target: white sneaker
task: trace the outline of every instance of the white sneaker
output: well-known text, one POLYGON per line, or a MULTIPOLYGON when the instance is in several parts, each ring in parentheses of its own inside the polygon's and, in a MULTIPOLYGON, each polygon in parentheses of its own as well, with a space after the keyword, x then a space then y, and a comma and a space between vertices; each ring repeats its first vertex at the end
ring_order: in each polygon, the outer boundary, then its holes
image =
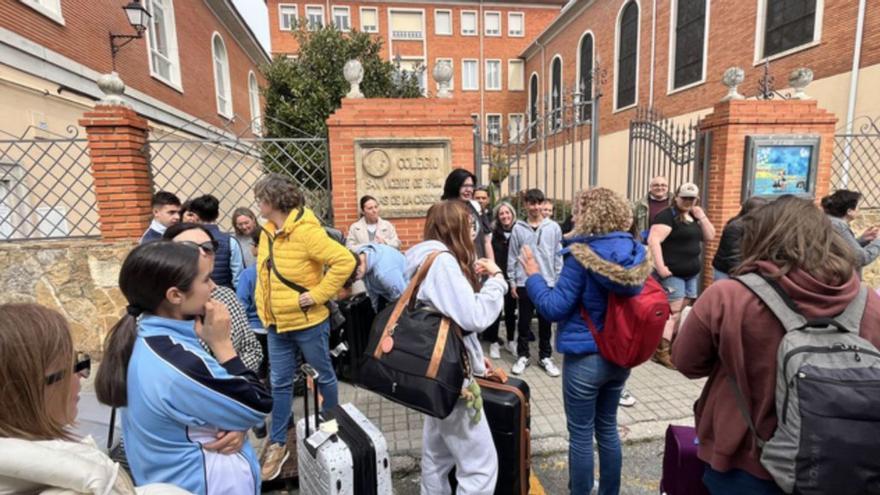
POLYGON ((489 357, 492 359, 500 359, 501 357, 500 348, 501 348, 500 344, 496 343, 492 343, 489 347, 489 357))
POLYGON ((623 389, 619 401, 619 405, 623 407, 631 407, 635 405, 637 401, 629 392, 627 389, 623 389))
POLYGON ((559 370, 554 363, 551 358, 547 357, 549 358, 544 358, 539 361, 539 365, 543 368, 548 375, 552 377, 557 377, 561 374, 559 370))
POLYGON ((517 342, 512 340, 508 341, 504 348, 509 352, 515 357, 518 357, 517 342))
POLYGON ((511 369, 511 372, 516 375, 519 375, 523 373, 526 367, 530 366, 530 361, 528 357, 523 356, 518 358, 518 359, 511 369))

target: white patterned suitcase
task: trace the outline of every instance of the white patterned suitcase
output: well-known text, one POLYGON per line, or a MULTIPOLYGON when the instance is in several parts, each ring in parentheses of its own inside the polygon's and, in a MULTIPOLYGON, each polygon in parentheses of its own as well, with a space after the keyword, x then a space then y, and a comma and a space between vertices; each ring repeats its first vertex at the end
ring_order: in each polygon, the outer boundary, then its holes
MULTIPOLYGON (((337 433, 328 433, 320 430, 321 419, 317 417, 317 389, 315 388, 316 415, 308 415, 308 393, 304 399, 305 416, 296 423, 299 485, 300 494, 308 495, 392 495, 392 490, 390 458, 384 436, 353 404, 343 404, 324 412, 322 421, 335 420, 338 425, 337 433)), ((305 364, 302 369, 306 375, 315 378, 318 374, 305 364)))

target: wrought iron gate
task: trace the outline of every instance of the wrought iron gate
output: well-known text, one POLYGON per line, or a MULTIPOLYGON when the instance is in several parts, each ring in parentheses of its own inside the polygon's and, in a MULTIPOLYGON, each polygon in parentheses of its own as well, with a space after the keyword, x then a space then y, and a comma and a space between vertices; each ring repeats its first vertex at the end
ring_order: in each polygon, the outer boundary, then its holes
POLYGON ((860 203, 860 208, 880 208, 880 118, 861 117, 855 120, 849 131, 842 129, 835 137, 835 143, 833 155, 831 190, 848 189, 859 191, 862 195, 860 203))
POLYGON ((708 156, 704 156, 709 149, 708 144, 712 134, 698 132, 698 122, 678 124, 669 119, 664 118, 660 112, 651 108, 639 108, 635 118, 630 123, 628 181, 627 195, 633 202, 647 193, 651 178, 658 176, 666 177, 671 191, 686 182, 696 183, 704 192, 707 184, 707 174, 708 156))
POLYGON ((273 121, 273 128, 283 127, 288 130, 285 137, 260 136, 257 132, 265 127, 265 116, 261 122, 243 127, 239 122, 236 133, 229 128, 216 130, 211 137, 200 137, 188 126, 167 130, 154 130, 149 143, 154 185, 155 189, 173 192, 183 199, 210 193, 221 201, 221 223, 226 224, 228 216, 235 208, 240 206, 256 208, 252 187, 265 173, 280 173, 292 178, 303 194, 305 203, 325 224, 333 224, 330 171, 327 141, 326 137, 310 135, 277 121, 273 121))

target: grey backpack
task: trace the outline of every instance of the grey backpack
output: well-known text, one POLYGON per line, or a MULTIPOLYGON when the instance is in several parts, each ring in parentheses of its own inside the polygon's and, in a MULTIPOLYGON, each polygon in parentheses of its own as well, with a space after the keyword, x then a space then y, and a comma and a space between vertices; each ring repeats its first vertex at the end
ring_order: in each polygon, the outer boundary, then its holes
POLYGON ((867 299, 867 289, 863 285, 856 297, 838 317, 807 320, 798 309, 796 304, 775 281, 751 273, 736 278, 758 296, 781 322, 786 332, 777 352, 776 409, 779 422, 773 436, 766 442, 759 438, 742 393, 731 376, 730 381, 736 393, 737 404, 762 451, 760 461, 785 493, 812 494, 880 494, 880 351, 858 334, 867 299))

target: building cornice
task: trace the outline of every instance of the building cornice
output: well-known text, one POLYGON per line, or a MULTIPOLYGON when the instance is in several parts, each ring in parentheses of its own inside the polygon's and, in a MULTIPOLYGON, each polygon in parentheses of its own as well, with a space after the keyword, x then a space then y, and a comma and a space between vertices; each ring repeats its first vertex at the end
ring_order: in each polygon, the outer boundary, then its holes
POLYGON ((520 58, 527 60, 536 54, 541 48, 551 41, 565 29, 572 22, 580 17, 581 14, 597 0, 573 0, 564 6, 559 16, 544 29, 529 45, 521 54, 520 58))
POLYGON ((206 5, 230 33, 236 42, 245 52, 255 65, 259 66, 267 64, 271 62, 271 56, 264 46, 258 40, 235 6, 230 0, 204 0, 206 5))

